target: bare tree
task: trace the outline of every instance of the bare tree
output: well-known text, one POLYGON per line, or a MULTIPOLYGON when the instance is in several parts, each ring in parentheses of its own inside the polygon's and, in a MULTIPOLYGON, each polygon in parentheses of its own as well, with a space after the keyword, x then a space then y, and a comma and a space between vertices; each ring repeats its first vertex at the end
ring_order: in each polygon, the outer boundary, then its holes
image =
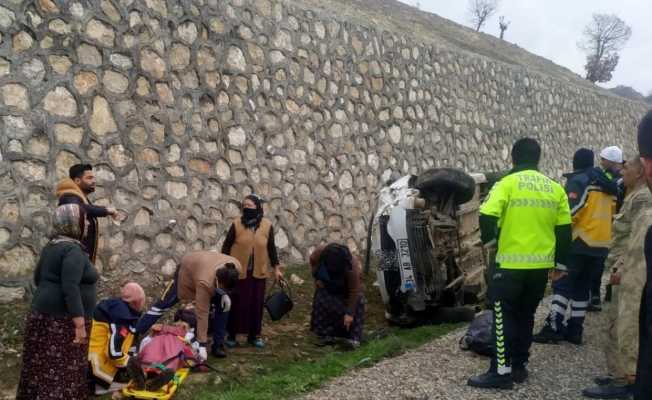
POLYGON ((469 0, 468 11, 470 20, 474 27, 476 31, 479 31, 489 18, 497 11, 498 5, 498 0, 469 0))
POLYGON ((501 40, 504 39, 504 34, 508 27, 511 23, 511 21, 505 21, 505 17, 503 16, 502 15, 499 19, 500 38, 501 40))
POLYGON ((583 34, 583 40, 577 45, 587 53, 587 61, 585 66, 586 74, 586 79, 592 82, 606 82, 610 80, 619 60, 619 53, 624 47, 631 36, 632 30, 624 21, 614 14, 593 14, 592 21, 585 28, 583 34))

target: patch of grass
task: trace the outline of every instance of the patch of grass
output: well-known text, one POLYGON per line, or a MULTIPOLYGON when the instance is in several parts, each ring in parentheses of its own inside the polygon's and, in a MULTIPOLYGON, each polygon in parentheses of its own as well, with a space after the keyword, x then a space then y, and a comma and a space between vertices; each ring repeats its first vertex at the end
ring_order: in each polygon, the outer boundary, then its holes
MULTIPOLYGON (((454 328, 454 325, 427 326, 413 329, 403 329, 387 325, 384 315, 384 307, 377 288, 373 286, 375 275, 372 271, 365 279, 365 296, 367 300, 364 331, 365 341, 359 350, 345 353, 331 347, 317 347, 310 331, 310 316, 314 286, 309 267, 305 265, 287 267, 286 276, 294 275, 304 280, 304 284, 292 286, 295 306, 291 313, 280 321, 273 322, 265 315, 262 335, 267 345, 263 350, 244 345, 229 351, 226 359, 209 358, 209 363, 221 372, 217 373, 192 374, 181 387, 174 398, 178 400, 217 399, 233 400, 254 398, 258 400, 286 398, 304 393, 318 387, 331 378, 341 375, 352 369, 369 366, 384 358, 393 356, 420 345, 454 328)), ((4 377, 0 389, 9 389, 16 386, 20 370, 20 361, 18 354, 22 349, 22 327, 29 304, 0 306, 0 312, 5 317, 0 320, 0 350, 4 349, 0 355, 0 371, 4 377)), ((160 322, 170 322, 174 311, 170 310, 160 322)), ((238 337, 240 343, 244 342, 244 337, 238 337)), ((97 399, 110 399, 109 395, 97 399)))
POLYGON ((453 329, 458 325, 449 325, 427 326, 411 329, 395 329, 386 337, 368 342, 355 351, 347 352, 332 351, 316 361, 302 361, 277 368, 270 373, 261 375, 241 384, 221 385, 212 388, 208 387, 198 391, 194 394, 194 398, 200 400, 272 400, 292 397, 316 389, 329 379, 339 376, 354 368, 370 366, 385 358, 397 355, 407 350, 423 344, 453 329))
POLYGON ((20 356, 22 352, 22 346, 23 332, 25 317, 29 309, 29 304, 25 303, 7 304, 0 305, 0 344, 0 368, 3 378, 0 384, 0 390, 11 389, 17 384, 20 373, 20 356))

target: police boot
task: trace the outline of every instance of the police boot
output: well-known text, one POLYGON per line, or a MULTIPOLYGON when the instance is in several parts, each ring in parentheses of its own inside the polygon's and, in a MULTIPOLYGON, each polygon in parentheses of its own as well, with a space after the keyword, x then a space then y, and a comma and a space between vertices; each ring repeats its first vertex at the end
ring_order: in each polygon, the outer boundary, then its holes
POLYGON ((554 330, 548 325, 544 325, 544 326, 539 333, 533 336, 533 341, 537 343, 544 344, 558 344, 559 342, 564 340, 564 335, 554 330))
POLYGON ((483 374, 472 377, 467 381, 467 385, 473 387, 479 388, 500 389, 513 389, 514 383, 511 374, 507 374, 501 375, 491 369, 489 371, 483 374))
POLYGON ((592 387, 590 388, 584 389, 582 393, 585 397, 597 399, 626 399, 630 398, 633 394, 633 389, 632 385, 626 384, 619 385, 619 384, 614 382, 608 385, 592 387))

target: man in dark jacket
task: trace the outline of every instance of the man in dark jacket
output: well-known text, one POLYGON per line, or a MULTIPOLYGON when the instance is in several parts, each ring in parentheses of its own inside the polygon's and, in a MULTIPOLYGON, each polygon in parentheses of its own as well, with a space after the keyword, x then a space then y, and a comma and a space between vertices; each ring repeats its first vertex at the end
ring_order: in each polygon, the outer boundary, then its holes
POLYGON ((575 154, 573 160, 573 173, 565 175, 567 179, 566 190, 571 210, 573 241, 567 269, 553 275, 553 297, 549 315, 543 328, 534 338, 535 343, 556 343, 563 340, 576 344, 582 344, 583 324, 589 302, 591 278, 597 269, 602 269, 611 242, 612 220, 615 209, 616 193, 614 189, 615 183, 606 178, 601 170, 594 168, 594 153, 588 149, 579 149, 575 154), (571 308, 570 318, 565 322, 567 308, 571 308), (600 182, 607 182, 604 188, 600 182))
MULTIPOLYGON (((649 229, 645 237, 645 252, 647 275, 646 283, 643 293, 640 311, 639 324, 639 352, 636 379, 636 383, 634 400, 645 400, 652 399, 652 344, 650 340, 652 333, 652 229, 649 229)), ((647 184, 652 191, 652 110, 643 119, 639 125, 638 130, 638 143, 639 153, 644 166, 647 184)))
POLYGON ((59 205, 74 203, 84 207, 89 224, 85 237, 81 240, 89 257, 94 264, 97 253, 97 247, 98 229, 97 218, 101 217, 112 216, 115 220, 118 216, 116 209, 112 207, 104 207, 93 205, 88 196, 95 191, 96 181, 93 171, 93 167, 89 164, 75 164, 69 170, 69 178, 65 179, 58 183, 56 190, 59 205))

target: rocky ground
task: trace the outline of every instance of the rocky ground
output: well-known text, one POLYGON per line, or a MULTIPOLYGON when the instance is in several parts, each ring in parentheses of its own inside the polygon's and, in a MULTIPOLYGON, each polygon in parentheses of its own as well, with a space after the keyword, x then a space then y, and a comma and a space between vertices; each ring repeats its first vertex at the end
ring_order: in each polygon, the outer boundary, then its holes
MULTIPOLYGON (((590 314, 586 322, 585 344, 580 347, 566 343, 559 345, 533 345, 529 369, 531 378, 524 384, 518 385, 511 391, 480 390, 466 386, 467 378, 479 372, 484 372, 488 365, 488 359, 461 351, 457 344, 465 329, 457 330, 420 348, 396 358, 386 360, 370 368, 359 370, 331 382, 320 390, 306 396, 304 400, 339 399, 427 400, 444 399, 487 400, 495 399, 512 400, 582 399, 581 390, 591 384, 593 377, 605 374, 605 357, 601 347, 605 338, 604 323, 604 312, 597 314, 590 314)), ((544 317, 548 307, 539 307, 537 330, 544 317)))

